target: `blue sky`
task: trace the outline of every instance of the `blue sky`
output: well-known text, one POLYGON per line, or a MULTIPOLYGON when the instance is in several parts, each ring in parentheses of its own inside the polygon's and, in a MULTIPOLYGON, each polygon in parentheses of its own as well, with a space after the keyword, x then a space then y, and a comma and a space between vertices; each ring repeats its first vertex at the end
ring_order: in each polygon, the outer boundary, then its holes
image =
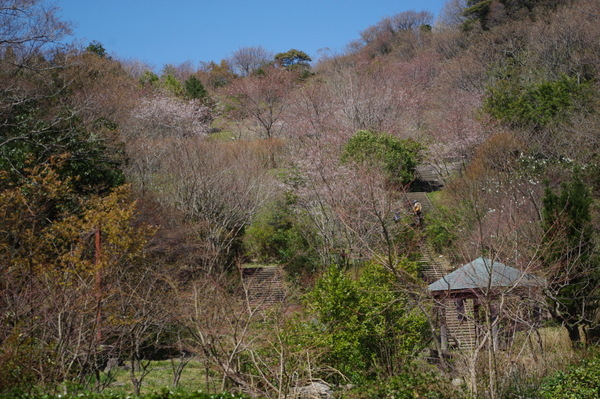
POLYGON ((51 0, 61 9, 59 14, 63 20, 73 22, 74 39, 84 46, 94 40, 99 41, 111 55, 121 59, 136 59, 147 63, 159 70, 166 64, 179 64, 190 60, 195 66, 201 61, 219 61, 230 56, 238 48, 252 46, 261 46, 273 53, 288 51, 293 48, 304 51, 314 59, 318 58, 320 49, 329 49, 335 53, 343 50, 348 43, 359 38, 359 33, 384 18, 407 10, 426 10, 438 15, 447 0, 307 0, 297 1, 275 0, 73 0, 51 0))

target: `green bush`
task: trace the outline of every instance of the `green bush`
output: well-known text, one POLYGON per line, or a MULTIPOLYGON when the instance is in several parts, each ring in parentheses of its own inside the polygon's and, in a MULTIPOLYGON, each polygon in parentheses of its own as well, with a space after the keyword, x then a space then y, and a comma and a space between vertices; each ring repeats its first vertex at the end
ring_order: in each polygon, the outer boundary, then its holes
POLYGON ((287 197, 270 203, 258 212, 251 225, 246 228, 244 236, 244 247, 247 255, 261 262, 276 262, 282 264, 291 277, 314 271, 317 260, 317 256, 311 245, 306 240, 306 234, 298 223, 301 216, 297 215, 292 211, 293 199, 287 197))
POLYGON ((39 375, 35 372, 40 366, 51 370, 56 368, 52 361, 51 350, 46 346, 31 338, 23 338, 20 330, 17 327, 14 332, 7 337, 0 345, 0 393, 10 389, 24 389, 33 385, 39 379, 39 375))
POLYGON ((421 160, 423 148, 421 144, 409 139, 403 140, 389 134, 361 130, 352 136, 344 147, 341 159, 342 163, 351 161, 360 165, 368 165, 372 167, 381 167, 386 178, 391 184, 398 185, 407 184, 414 179, 414 169, 421 160))
POLYGON ((415 399, 419 398, 438 399, 455 399, 466 397, 462 393, 441 380, 439 374, 428 372, 411 371, 402 373, 388 379, 374 381, 371 383, 355 387, 344 396, 347 399, 386 399, 390 398, 399 399, 415 399))
POLYGON ((595 399, 600 398, 600 355, 595 358, 585 361, 578 365, 572 366, 567 371, 560 371, 546 379, 542 386, 540 396, 545 399, 565 398, 572 399, 595 399))
POLYGON ((427 221, 425 229, 428 242, 436 252, 443 253, 448 252, 453 245, 457 237, 456 233, 460 226, 460 218, 446 207, 440 205, 432 212, 428 214, 427 221))
MULTIPOLYGON (((310 308, 314 311, 317 317, 315 324, 315 342, 319 342, 327 351, 323 362, 340 371, 354 383, 359 384, 396 375, 408 368, 415 356, 425 345, 429 336, 429 332, 425 318, 413 309, 406 295, 399 291, 395 275, 381 265, 374 263, 367 263, 362 269, 358 278, 354 280, 343 270, 336 266, 331 266, 316 283, 314 290, 308 296, 310 308)), ((405 261, 399 267, 409 273, 413 272, 414 266, 411 262, 405 261)))
POLYGON ((580 103, 587 98, 590 86, 588 82, 580 82, 577 77, 562 76, 560 79, 522 86, 513 79, 501 79, 488 89, 488 96, 484 103, 484 110, 498 120, 511 126, 540 128, 563 119, 580 103))

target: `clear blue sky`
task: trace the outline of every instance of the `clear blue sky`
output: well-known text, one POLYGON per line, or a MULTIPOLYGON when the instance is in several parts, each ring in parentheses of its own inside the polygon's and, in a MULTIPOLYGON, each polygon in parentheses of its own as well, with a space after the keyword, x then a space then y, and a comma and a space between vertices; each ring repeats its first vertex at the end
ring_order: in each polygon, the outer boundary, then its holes
POLYGON ((328 48, 335 53, 343 50, 348 43, 359 38, 359 33, 384 18, 407 10, 426 10, 438 15, 447 0, 306 0, 300 1, 265 0, 48 0, 60 8, 61 19, 74 23, 74 38, 83 45, 95 40, 103 44, 108 53, 118 58, 142 60, 159 70, 166 64, 178 64, 190 60, 196 67, 199 61, 219 61, 230 56, 238 48, 251 46, 261 46, 273 53, 284 52, 294 48, 305 52, 315 59, 319 56, 318 50, 328 48))

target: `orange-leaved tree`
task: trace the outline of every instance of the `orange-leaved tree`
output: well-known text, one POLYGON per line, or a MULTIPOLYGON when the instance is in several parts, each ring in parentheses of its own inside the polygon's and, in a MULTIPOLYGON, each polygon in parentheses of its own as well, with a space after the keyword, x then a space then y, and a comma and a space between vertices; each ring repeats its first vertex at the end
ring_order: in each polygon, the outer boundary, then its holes
MULTIPOLYGON (((74 378, 82 381, 85 374, 99 369, 109 334, 102 334, 103 326, 109 318, 104 311, 113 295, 112 281, 122 275, 121 271, 143 262, 144 247, 154 229, 148 226, 134 224, 136 204, 130 200, 127 186, 118 187, 105 196, 82 197, 77 194, 70 179, 62 179, 57 170, 58 161, 26 169, 20 186, 4 185, 5 189, 0 192, 0 278, 0 312, 4 319, 0 329, 0 358, 6 366, 0 373, 0 386, 8 388, 36 383, 48 383, 74 378)), ((7 178, 3 173, 0 180, 7 178)))

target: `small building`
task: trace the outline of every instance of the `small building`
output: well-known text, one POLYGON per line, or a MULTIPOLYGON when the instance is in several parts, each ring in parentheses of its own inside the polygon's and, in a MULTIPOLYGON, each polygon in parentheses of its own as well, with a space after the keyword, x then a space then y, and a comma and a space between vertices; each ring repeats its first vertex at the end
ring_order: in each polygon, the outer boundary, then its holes
POLYGON ((502 263, 481 257, 464 265, 429 285, 428 290, 435 300, 437 314, 440 326, 440 339, 442 351, 450 348, 471 349, 480 343, 485 333, 491 325, 494 345, 500 346, 509 344, 517 331, 530 326, 540 318, 539 306, 540 288, 545 284, 543 280, 502 263))

